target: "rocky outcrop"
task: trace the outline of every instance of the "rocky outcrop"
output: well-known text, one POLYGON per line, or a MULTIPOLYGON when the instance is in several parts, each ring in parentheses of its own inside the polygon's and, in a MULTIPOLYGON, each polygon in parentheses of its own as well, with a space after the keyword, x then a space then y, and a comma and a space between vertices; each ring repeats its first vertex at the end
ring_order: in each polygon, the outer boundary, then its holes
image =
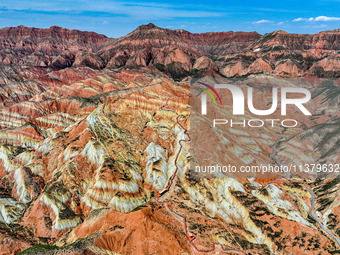
POLYGON ((249 67, 247 73, 252 73, 252 74, 268 72, 270 73, 272 71, 272 67, 264 60, 261 58, 257 58, 249 67))
POLYGON ((93 53, 81 51, 79 51, 75 56, 75 62, 74 60, 73 65, 74 67, 83 66, 87 66, 94 69, 102 69, 105 65, 102 59, 98 56, 93 53))
POLYGON ((222 74, 228 77, 239 77, 246 76, 250 74, 265 73, 270 73, 272 72, 272 68, 270 64, 266 61, 261 58, 259 58, 250 64, 243 61, 242 60, 232 61, 225 66, 221 71, 222 74))
POLYGON ((292 60, 288 59, 289 60, 278 61, 276 64, 274 71, 275 74, 283 76, 294 76, 292 77, 302 76, 300 72, 299 74, 299 70, 297 66, 292 60))
POLYGON ((218 70, 218 68, 216 64, 209 58, 204 56, 203 56, 196 59, 194 65, 193 64, 193 69, 199 70, 210 69, 214 70, 218 70))
POLYGON ((317 74, 320 77, 340 77, 340 58, 331 58, 327 57, 313 64, 309 71, 309 73, 313 74, 317 74))

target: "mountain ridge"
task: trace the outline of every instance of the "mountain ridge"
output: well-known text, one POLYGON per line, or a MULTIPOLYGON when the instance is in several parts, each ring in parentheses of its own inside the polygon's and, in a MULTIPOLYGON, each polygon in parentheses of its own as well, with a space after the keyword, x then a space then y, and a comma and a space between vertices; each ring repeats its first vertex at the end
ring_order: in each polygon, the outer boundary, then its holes
POLYGON ((141 67, 147 67, 153 70, 157 70, 177 80, 202 72, 216 72, 228 77, 241 77, 256 73, 271 72, 279 75, 296 77, 301 76, 334 77, 340 77, 339 57, 340 43, 340 29, 324 31, 314 34, 293 34, 280 30, 262 35, 256 32, 229 31, 225 32, 192 33, 185 30, 174 30, 159 27, 151 23, 138 27, 127 35, 119 38, 109 38, 104 35, 86 31, 72 30, 55 26, 45 29, 24 27, 24 26, 0 28, 0 63, 7 64, 37 66, 57 69, 61 69, 73 66, 87 66, 94 69, 113 68, 128 68, 137 69, 141 67), (254 61, 259 58, 263 59, 261 63, 254 61))

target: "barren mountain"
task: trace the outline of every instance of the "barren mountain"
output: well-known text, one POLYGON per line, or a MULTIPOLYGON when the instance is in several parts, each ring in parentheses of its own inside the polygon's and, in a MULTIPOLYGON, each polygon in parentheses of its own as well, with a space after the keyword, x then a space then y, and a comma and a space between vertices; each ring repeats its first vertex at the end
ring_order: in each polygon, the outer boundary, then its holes
MULTIPOLYGON (((257 33, 231 32, 199 34, 159 28, 151 24, 138 28, 123 38, 111 39, 94 33, 58 28, 40 29, 20 27, 1 29, 1 55, 10 62, 3 61, 0 67, 0 254, 125 254, 335 254, 340 249, 339 200, 339 178, 291 176, 291 178, 195 178, 189 165, 193 158, 191 145, 192 133, 189 117, 192 112, 189 89, 192 85, 192 76, 210 75, 206 82, 218 80, 229 72, 234 76, 243 76, 236 83, 245 90, 250 84, 255 88, 278 86, 295 87, 302 86, 312 91, 313 99, 308 105, 314 115, 305 117, 291 109, 288 114, 302 122, 298 128, 288 129, 280 127, 251 130, 239 127, 214 134, 224 140, 224 147, 214 149, 234 165, 257 164, 267 160, 275 165, 305 162, 339 162, 339 80, 316 79, 316 75, 336 76, 338 71, 337 43, 339 31, 322 32, 316 35, 287 35, 271 41, 275 44, 288 45, 310 42, 309 47, 288 50, 264 49, 273 44, 257 33), (315 77, 285 80, 281 76, 294 71, 290 76, 311 75, 315 77), (283 56, 272 75, 274 59, 279 53, 283 56), (310 56, 320 59, 305 63, 310 56)), ((262 106, 267 107, 271 94, 260 91, 255 95, 262 106)), ((232 100, 227 100, 223 111, 230 109, 232 100)), ((207 122, 201 129, 210 128, 207 122)))
POLYGON ((201 76, 207 73, 220 73, 228 77, 243 77, 251 74, 262 73, 274 73, 281 76, 295 77, 297 76, 340 77, 339 59, 340 31, 336 30, 326 31, 315 34, 292 34, 282 31, 277 31, 263 35, 253 32, 220 32, 195 34, 184 30, 173 30, 160 28, 150 23, 139 27, 124 37, 113 39, 91 32, 83 32, 75 30, 69 30, 54 26, 47 29, 28 28, 23 26, 11 28, 4 28, 0 30, 0 61, 5 64, 30 65, 61 69, 73 66, 87 66, 95 69, 114 68, 135 68, 148 66, 150 68, 157 69, 175 79, 180 80, 189 75, 201 76))
POLYGON ((42 67, 51 66, 59 68, 65 68, 70 66, 73 64, 76 53, 83 50, 89 53, 97 51, 100 44, 110 39, 105 36, 92 32, 84 32, 77 30, 71 30, 55 26, 53 26, 47 29, 33 28, 22 26, 10 27, 0 29, 0 61, 4 64, 27 65, 40 66, 42 67))

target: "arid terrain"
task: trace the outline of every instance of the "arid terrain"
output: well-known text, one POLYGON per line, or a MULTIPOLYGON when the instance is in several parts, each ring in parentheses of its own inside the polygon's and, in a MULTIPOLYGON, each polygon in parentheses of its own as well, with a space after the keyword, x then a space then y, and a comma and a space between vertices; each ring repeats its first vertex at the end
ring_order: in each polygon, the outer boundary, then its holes
MULTIPOLYGON (((226 145, 218 150, 231 163, 237 165, 269 161, 275 164, 340 163, 340 121, 339 114, 340 92, 340 30, 325 31, 315 34, 290 34, 281 30, 263 35, 254 32, 228 32, 197 34, 182 30, 163 29, 150 24, 139 27, 124 37, 113 39, 96 33, 71 30, 54 26, 47 29, 20 26, 0 29, 0 254, 236 254, 313 254, 338 254, 340 250, 340 176, 292 176, 288 178, 193 178, 190 168, 191 155, 190 90, 193 80, 215 81, 232 78, 259 89, 275 85, 294 87, 301 86, 311 91, 312 99, 308 104, 312 116, 304 116, 291 109, 288 114, 303 123, 296 128, 264 128, 256 131, 239 128, 230 129, 222 135, 226 145)), ((263 107, 268 106, 271 94, 263 90, 255 95, 263 107)), ((208 123, 201 128, 210 128, 208 123)))

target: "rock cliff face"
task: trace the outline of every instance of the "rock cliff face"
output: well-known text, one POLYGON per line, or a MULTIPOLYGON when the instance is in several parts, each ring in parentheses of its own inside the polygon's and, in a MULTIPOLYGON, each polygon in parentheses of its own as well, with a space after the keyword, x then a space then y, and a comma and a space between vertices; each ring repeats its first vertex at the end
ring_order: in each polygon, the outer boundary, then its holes
MULTIPOLYGON (((275 67, 270 56, 275 53, 251 49, 263 37, 256 33, 216 33, 200 34, 162 29, 150 24, 139 28, 123 38, 111 39, 93 33, 74 31, 53 27, 47 30, 20 27, 1 29, 1 54, 13 59, 11 64, 2 63, 0 70, 0 254, 17 254, 23 250, 27 254, 297 254, 330 254, 339 249, 339 243, 313 218, 314 212, 330 232, 336 236, 340 234, 338 193, 339 179, 311 178, 304 180, 297 176, 289 180, 281 179, 193 178, 190 169, 191 154, 190 99, 190 75, 210 74, 214 78, 221 78, 219 71, 234 76, 248 76, 245 83, 250 82, 255 88, 272 83, 293 87, 298 85, 293 80, 285 80, 275 75, 296 76, 301 74, 301 64, 291 59, 276 59, 275 67), (39 61, 46 58, 50 61, 42 66, 39 61), (22 45, 24 41, 31 41, 33 46, 22 45), (315 199, 305 188, 313 191, 315 199), (9 47, 4 41, 13 42, 9 47), (232 60, 221 63, 231 56, 232 60)), ((313 103, 308 105, 313 111, 313 116, 306 118, 292 111, 291 115, 302 121, 303 125, 293 130, 276 129, 264 129, 260 132, 236 128, 225 134, 226 147, 223 155, 236 165, 267 160, 280 160, 285 163, 336 161, 339 157, 339 115, 339 82, 312 79, 303 80, 303 85, 313 91, 313 103)), ((331 76, 337 72, 338 61, 334 49, 328 49, 327 58, 309 63, 316 74, 331 76)), ((260 93, 256 95, 265 106, 271 95, 260 93)), ((304 53, 302 61, 313 51, 319 58, 323 53, 309 49, 304 53)))

